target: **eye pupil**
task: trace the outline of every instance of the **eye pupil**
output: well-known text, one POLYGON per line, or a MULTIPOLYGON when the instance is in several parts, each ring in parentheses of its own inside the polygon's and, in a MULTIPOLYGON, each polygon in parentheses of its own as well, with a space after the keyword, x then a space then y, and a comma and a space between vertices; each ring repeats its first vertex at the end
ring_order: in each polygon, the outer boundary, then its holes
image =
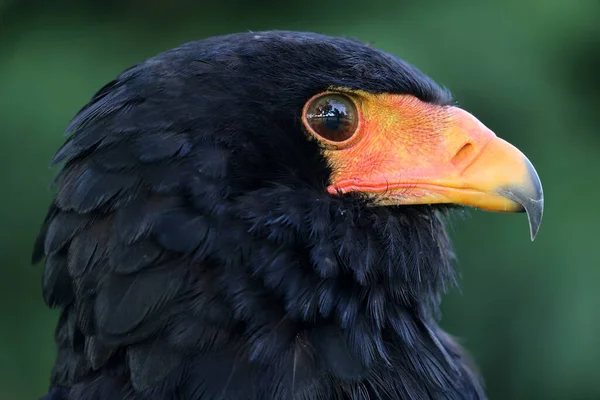
POLYGON ((352 137, 356 130, 358 123, 358 118, 356 108, 353 102, 345 96, 337 94, 329 94, 313 99, 306 112, 306 119, 310 127, 318 135, 327 140, 335 142, 342 142, 352 137))

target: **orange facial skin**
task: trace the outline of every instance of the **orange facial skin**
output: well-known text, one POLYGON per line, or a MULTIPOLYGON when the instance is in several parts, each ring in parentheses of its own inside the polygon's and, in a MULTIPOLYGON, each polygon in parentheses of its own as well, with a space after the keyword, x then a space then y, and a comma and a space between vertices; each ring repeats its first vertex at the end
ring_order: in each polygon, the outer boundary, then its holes
POLYGON ((331 93, 342 93, 354 101, 358 112, 359 121, 354 135, 342 142, 331 142, 314 132, 304 117, 306 130, 321 143, 323 156, 327 159, 332 172, 327 190, 331 195, 341 195, 351 192, 359 192, 371 197, 377 205, 401 205, 450 203, 471 206, 490 211, 507 212, 528 211, 533 237, 540 223, 543 206, 543 195, 540 181, 531 163, 517 148, 499 138, 471 114, 457 107, 433 105, 409 95, 377 94, 341 89, 331 93))

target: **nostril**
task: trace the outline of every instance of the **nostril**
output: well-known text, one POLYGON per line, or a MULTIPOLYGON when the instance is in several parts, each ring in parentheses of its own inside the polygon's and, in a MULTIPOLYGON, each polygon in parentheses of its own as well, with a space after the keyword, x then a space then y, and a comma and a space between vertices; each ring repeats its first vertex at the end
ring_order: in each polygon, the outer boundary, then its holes
POLYGON ((459 165, 463 163, 464 161, 469 159, 471 155, 474 150, 474 147, 472 143, 465 143, 458 151, 451 161, 454 165, 459 165))

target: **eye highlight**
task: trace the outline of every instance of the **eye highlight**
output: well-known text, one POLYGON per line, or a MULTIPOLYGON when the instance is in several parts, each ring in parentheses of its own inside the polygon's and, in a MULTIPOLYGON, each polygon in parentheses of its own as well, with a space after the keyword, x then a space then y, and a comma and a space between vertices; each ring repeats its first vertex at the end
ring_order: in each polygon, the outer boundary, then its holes
POLYGON ((353 101, 345 95, 328 93, 314 98, 306 106, 304 117, 305 123, 313 133, 328 141, 336 143, 344 142, 351 138, 357 130, 359 120, 357 109, 353 101))

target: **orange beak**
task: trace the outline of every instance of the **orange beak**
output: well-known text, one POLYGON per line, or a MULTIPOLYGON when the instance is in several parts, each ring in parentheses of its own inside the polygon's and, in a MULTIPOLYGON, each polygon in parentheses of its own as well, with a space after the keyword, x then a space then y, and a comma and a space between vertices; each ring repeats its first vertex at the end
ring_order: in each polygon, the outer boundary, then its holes
POLYGON ((484 210, 500 212, 528 212, 532 241, 540 227, 543 211, 543 193, 540 180, 533 166, 521 151, 507 142, 499 138, 472 115, 458 107, 438 106, 425 103, 411 96, 359 94, 363 98, 359 100, 361 106, 359 127, 354 141, 346 147, 323 149, 333 171, 328 191, 332 194, 359 192, 370 196, 377 204, 388 205, 436 204, 449 203, 476 207, 484 210))

